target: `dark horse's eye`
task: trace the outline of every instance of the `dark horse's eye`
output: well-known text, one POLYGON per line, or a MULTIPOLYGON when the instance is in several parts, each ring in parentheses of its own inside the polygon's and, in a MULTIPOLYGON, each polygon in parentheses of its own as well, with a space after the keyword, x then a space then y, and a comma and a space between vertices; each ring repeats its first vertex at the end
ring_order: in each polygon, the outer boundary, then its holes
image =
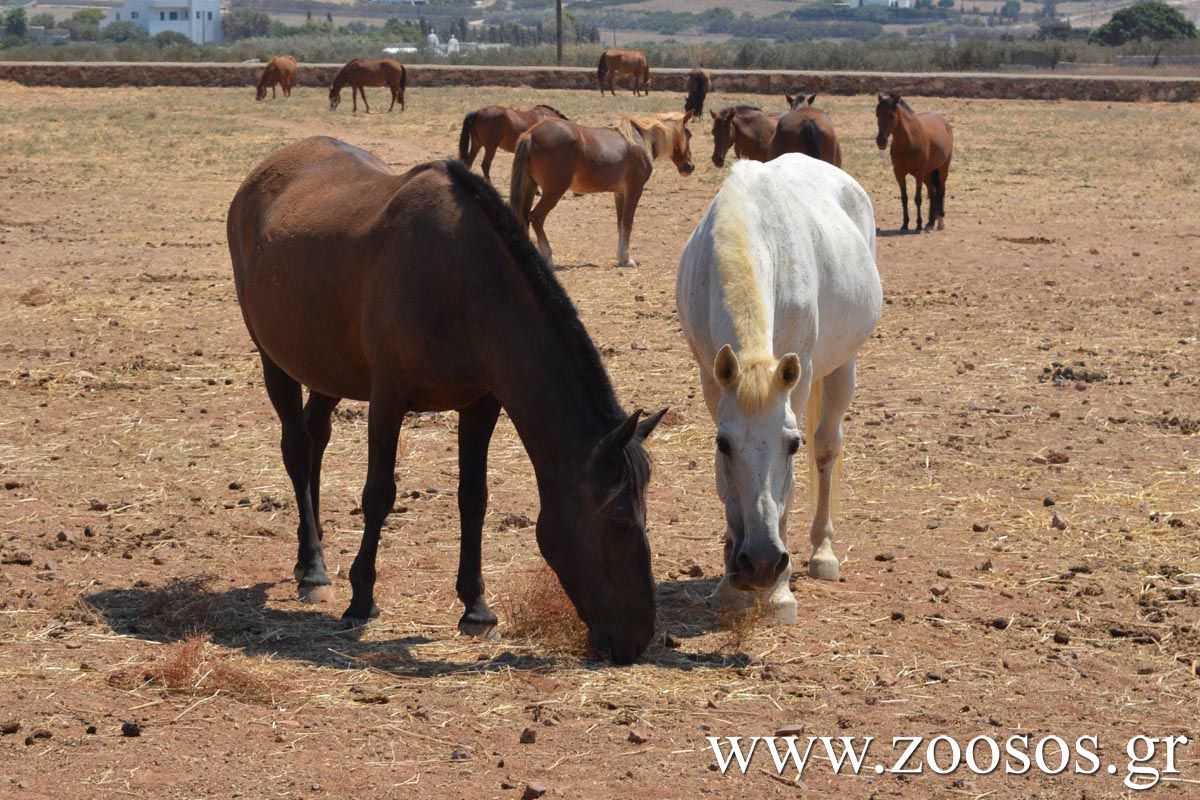
POLYGON ((728 438, 723 435, 718 435, 716 438, 716 444, 717 448, 722 454, 729 455, 730 451, 730 444, 728 438))
POLYGON ((788 440, 787 448, 789 455, 793 455, 797 453, 801 443, 801 440, 799 436, 795 436, 788 440))

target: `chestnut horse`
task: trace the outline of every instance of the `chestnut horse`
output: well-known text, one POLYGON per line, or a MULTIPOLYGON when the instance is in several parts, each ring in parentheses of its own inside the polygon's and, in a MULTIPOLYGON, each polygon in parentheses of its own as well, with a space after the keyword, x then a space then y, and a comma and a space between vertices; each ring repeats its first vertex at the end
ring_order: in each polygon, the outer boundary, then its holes
POLYGON ((280 55, 272 58, 267 64, 257 85, 256 100, 261 100, 265 99, 267 89, 270 88, 273 100, 276 96, 276 85, 281 87, 285 98, 289 97, 296 78, 297 64, 294 58, 289 55, 280 55))
POLYGON ((764 162, 770 160, 770 150, 777 123, 784 113, 766 114, 759 108, 746 105, 741 105, 709 112, 713 119, 712 134, 714 141, 713 164, 718 167, 724 166, 727 151, 732 147, 737 157, 764 162))
POLYGON ((587 127, 563 120, 547 120, 533 127, 519 138, 514 160, 510 189, 510 202, 523 228, 532 222, 540 251, 547 262, 552 262, 552 251, 544 229, 545 218, 569 189, 580 194, 614 192, 619 235, 618 266, 633 267, 637 264, 628 254, 633 220, 641 194, 653 171, 653 161, 661 157, 669 157, 682 175, 690 175, 694 169, 690 149, 691 132, 686 127, 691 113, 641 117, 626 116, 616 127, 587 127), (534 193, 540 186, 542 199, 533 207, 534 193))
POLYGON ((406 71, 404 66, 393 59, 366 60, 359 58, 355 58, 345 64, 336 75, 329 91, 330 109, 336 109, 340 103, 342 88, 347 85, 351 86, 352 94, 353 112, 357 110, 357 95, 361 94, 366 109, 366 113, 370 113, 364 87, 378 87, 387 86, 391 92, 391 102, 388 111, 392 111, 398 100, 403 112, 405 105, 406 71))
POLYGON ((605 50, 600 57, 597 74, 601 93, 604 94, 605 85, 615 97, 614 80, 622 75, 631 75, 635 97, 643 91, 649 95, 650 76, 647 58, 643 51, 631 50, 605 50))
POLYGON ((485 150, 481 166, 484 176, 490 181, 490 167, 498 148, 510 153, 514 151, 519 136, 534 125, 546 119, 568 119, 561 112, 547 105, 539 105, 527 110, 519 110, 503 106, 491 105, 467 114, 463 120, 459 143, 459 158, 470 168, 480 149, 485 150))
POLYGON ((686 94, 684 106, 684 112, 691 112, 696 117, 702 115, 707 94, 712 91, 713 87, 711 76, 708 70, 700 68, 693 68, 688 74, 686 88, 686 94))
POLYGON ((638 658, 656 628, 654 586, 645 527, 645 491, 651 466, 642 444, 666 411, 645 419, 620 409, 599 355, 571 302, 495 190, 457 160, 430 162, 398 176, 376 156, 330 137, 298 141, 268 157, 249 174, 231 203, 227 225, 235 283, 245 323, 260 355, 268 394, 282 425, 281 450, 299 510, 299 554, 294 573, 302 600, 326 600, 333 591, 322 552, 318 483, 333 410, 342 397, 369 402, 367 475, 362 497, 364 534, 349 574, 353 597, 343 617, 356 625, 375 616, 376 555, 382 527, 396 497, 395 464, 401 425, 407 412, 458 410, 460 554, 456 589, 466 609, 458 625, 463 634, 486 635, 498 622, 485 600, 481 564, 481 535, 487 500, 486 469, 488 446, 501 409, 507 412, 533 464, 541 505, 536 528, 537 545, 589 629, 589 639, 599 655, 624 664, 638 658), (302 386, 311 390, 302 404, 302 386))
POLYGON ((953 151, 953 132, 949 121, 940 114, 929 112, 917 114, 898 92, 879 93, 876 111, 878 130, 876 142, 880 150, 885 149, 889 136, 892 140, 890 154, 895 177, 900 188, 903 211, 903 222, 901 230, 909 230, 909 216, 906 178, 912 174, 916 182, 916 227, 919 232, 922 228, 921 203, 922 184, 929 188, 929 220, 924 229, 944 229, 945 188, 953 151))
POLYGON ((785 95, 791 109, 779 120, 770 146, 770 160, 786 153, 802 153, 840 167, 842 162, 841 148, 835 133, 832 120, 827 113, 813 107, 816 95, 785 95))

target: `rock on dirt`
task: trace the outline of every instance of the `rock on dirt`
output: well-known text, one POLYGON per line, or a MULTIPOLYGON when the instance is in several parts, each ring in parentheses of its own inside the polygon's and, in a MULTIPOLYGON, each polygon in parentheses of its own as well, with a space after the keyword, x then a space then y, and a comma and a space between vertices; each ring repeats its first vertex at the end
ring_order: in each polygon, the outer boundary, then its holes
POLYGON ((142 732, 139 723, 135 721, 123 721, 121 727, 121 734, 125 737, 140 737, 142 732))
POLYGON ((536 780, 532 780, 527 783, 524 791, 522 795, 522 800, 536 800, 546 794, 548 788, 541 782, 536 780))
POLYGON ((537 730, 531 727, 527 727, 522 730, 519 738, 520 744, 535 744, 537 737, 537 730))
POLYGON ((631 743, 641 745, 639 744, 644 744, 649 741, 649 737, 645 734, 635 728, 630 728, 627 739, 631 743))

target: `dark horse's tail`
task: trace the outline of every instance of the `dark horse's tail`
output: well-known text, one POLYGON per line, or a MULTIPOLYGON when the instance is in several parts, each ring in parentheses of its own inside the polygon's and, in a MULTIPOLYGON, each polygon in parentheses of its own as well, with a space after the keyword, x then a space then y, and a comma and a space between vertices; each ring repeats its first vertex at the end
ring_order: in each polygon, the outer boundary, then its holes
POLYGON ((597 72, 598 80, 601 85, 601 89, 603 92, 603 82, 607 71, 606 60, 607 50, 600 55, 597 72))
POLYGON ((459 142, 459 146, 458 150, 460 159, 469 166, 473 159, 470 156, 470 146, 475 122, 478 112, 473 111, 467 114, 463 119, 459 142))
POLYGON ((523 229, 527 225, 536 190, 536 183, 530 173, 530 165, 532 141, 528 133, 524 133, 518 140, 514 156, 510 186, 510 205, 523 229))
POLYGON ((805 154, 816 159, 821 159, 821 155, 822 135, 815 121, 811 120, 805 120, 802 124, 800 130, 801 141, 803 145, 805 154))

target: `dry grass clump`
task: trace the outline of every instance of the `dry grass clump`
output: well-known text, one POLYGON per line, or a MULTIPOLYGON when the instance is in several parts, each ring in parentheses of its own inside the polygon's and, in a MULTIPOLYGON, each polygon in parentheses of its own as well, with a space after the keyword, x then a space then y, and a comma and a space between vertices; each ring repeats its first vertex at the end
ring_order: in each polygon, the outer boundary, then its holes
POLYGON ((46 287, 40 284, 36 284, 23 291, 18 297, 18 302, 25 306, 36 307, 46 305, 54 301, 54 296, 46 287))
POLYGON ((726 639, 721 646, 721 650, 732 652, 742 652, 757 633, 763 628, 766 615, 766 607, 761 598, 757 598, 742 608, 723 608, 717 612, 717 626, 726 633, 726 639))
POLYGON ((206 696, 218 693, 246 702, 257 703, 272 703, 273 691, 270 683, 250 669, 221 654, 211 645, 207 636, 193 635, 181 642, 166 646, 162 655, 148 665, 123 670, 112 674, 109 678, 110 684, 126 688, 150 686, 168 693, 192 696, 206 696))
POLYGON ((520 587, 504 601, 503 606, 507 632, 513 637, 526 638, 540 651, 562 655, 583 656, 588 654, 587 630, 555 574, 546 564, 542 563, 530 571, 520 582, 520 587))

